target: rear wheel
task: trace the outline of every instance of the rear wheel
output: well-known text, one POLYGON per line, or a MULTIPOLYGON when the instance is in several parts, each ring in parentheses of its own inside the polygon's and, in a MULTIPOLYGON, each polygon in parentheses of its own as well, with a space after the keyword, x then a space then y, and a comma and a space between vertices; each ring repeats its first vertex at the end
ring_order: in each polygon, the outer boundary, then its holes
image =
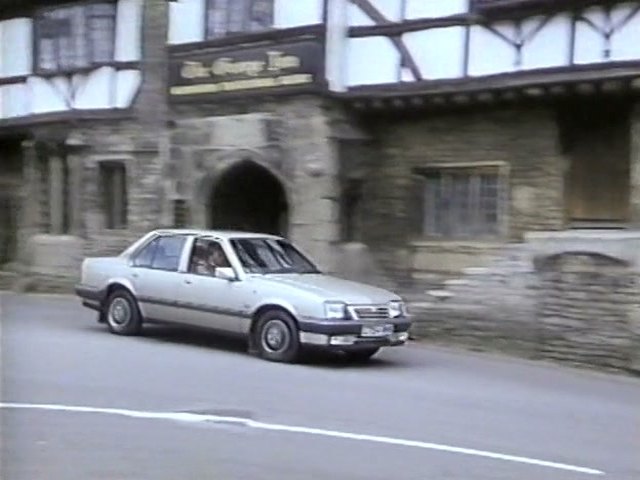
POLYGON ((123 289, 119 289, 110 294, 104 308, 104 317, 109 329, 113 333, 123 335, 138 335, 142 327, 142 319, 135 299, 131 293, 123 289))
POLYGON ((260 316, 256 325, 254 342, 261 357, 267 360, 277 362, 285 362, 289 363, 294 362, 298 359, 300 352, 300 346, 298 333, 298 329, 294 320, 288 313, 280 310, 269 310, 260 316))
POLYGON ((375 348, 370 348, 358 350, 349 351, 345 352, 348 360, 357 362, 361 362, 369 360, 372 357, 381 349, 377 347, 373 347, 375 348))

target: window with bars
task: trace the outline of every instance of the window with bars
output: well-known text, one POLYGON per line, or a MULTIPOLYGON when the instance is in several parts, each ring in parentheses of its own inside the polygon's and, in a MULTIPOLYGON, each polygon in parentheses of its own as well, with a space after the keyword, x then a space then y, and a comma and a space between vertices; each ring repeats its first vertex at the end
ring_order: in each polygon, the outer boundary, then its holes
POLYGON ((93 65, 111 62, 114 58, 116 7, 114 2, 105 2, 68 6, 44 10, 37 13, 34 23, 35 47, 34 63, 35 71, 41 73, 69 71, 91 67, 93 65))
POLYGON ((127 226, 127 192, 126 169, 125 165, 121 162, 105 162, 100 165, 100 176, 103 193, 102 197, 103 209, 105 217, 105 229, 125 229, 127 226))
POLYGON ((470 168, 455 167, 424 171, 424 215, 423 232, 425 236, 432 237, 457 238, 491 237, 502 235, 505 205, 504 182, 498 167, 470 168))
POLYGON ((273 26, 274 4, 274 0, 207 0, 206 25, 206 35, 207 39, 212 39, 221 38, 230 35, 241 33, 257 32, 267 30, 273 26))

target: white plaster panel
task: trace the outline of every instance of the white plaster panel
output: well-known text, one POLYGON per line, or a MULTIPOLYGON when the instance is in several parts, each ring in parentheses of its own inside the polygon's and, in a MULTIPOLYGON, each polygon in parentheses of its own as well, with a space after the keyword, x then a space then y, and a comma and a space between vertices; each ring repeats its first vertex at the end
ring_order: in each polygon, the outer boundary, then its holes
POLYGON ((372 5, 385 16, 386 19, 392 21, 396 22, 402 20, 402 0, 369 0, 372 5))
POLYGON ((178 44, 203 41, 205 37, 205 6, 206 0, 180 0, 169 3, 169 16, 168 43, 173 44, 178 44))
POLYGON ((13 76, 28 75, 32 73, 33 66, 32 45, 32 20, 27 18, 17 18, 13 19, 2 21, 2 37, 0 37, 0 48, 2 51, 2 71, 0 71, 0 76, 6 77, 13 76))
POLYGON ((409 68, 405 67, 404 66, 401 70, 401 81, 404 82, 414 82, 415 78, 413 74, 409 68))
POLYGON ((348 86, 379 84, 386 83, 397 82, 400 59, 399 53, 389 38, 379 36, 377 37, 355 38, 348 40, 347 80, 348 86))
POLYGON ((116 24, 115 53, 115 61, 137 61, 141 59, 142 11, 142 0, 119 0, 117 5, 116 24))
POLYGON ((75 83, 73 80, 66 76, 57 76, 59 77, 54 77, 49 80, 52 84, 56 91, 63 99, 66 105, 69 107, 73 104, 73 87, 72 87, 75 83))
POLYGON ((117 84, 117 92, 115 104, 115 108, 127 108, 131 106, 134 98, 140 87, 142 80, 142 76, 140 70, 125 70, 116 72, 117 84))
POLYGON ((277 28, 285 28, 322 23, 323 19, 323 0, 276 0, 274 7, 274 26, 277 28))
POLYGON ((68 110, 68 105, 65 100, 66 92, 60 90, 53 80, 32 76, 27 81, 31 97, 31 113, 37 114, 61 111, 68 110))
MULTIPOLYGON (((601 62, 605 60, 604 52, 606 47, 606 43, 604 37, 600 32, 585 21, 578 21, 576 27, 576 31, 574 57, 574 62, 578 64, 584 64, 601 62)), ((585 11, 583 16, 588 18, 601 29, 605 27, 605 16, 603 11, 599 6, 585 11)))
MULTIPOLYGON (((478 76, 495 74, 515 71, 516 55, 515 49, 512 45, 496 34, 481 26, 472 26, 470 32, 469 65, 469 74, 473 76, 478 76)), ((502 31, 508 34, 513 39, 513 28, 509 23, 497 26, 502 31)))
MULTIPOLYGON (((569 64, 571 44, 571 30, 572 18, 567 14, 563 14, 552 18, 545 26, 524 44, 522 51, 522 69, 531 69, 555 67, 569 64)), ((536 28, 539 25, 540 19, 530 19, 525 22, 524 28, 529 32, 536 28)))
POLYGON ((2 87, 2 92, 3 116, 7 118, 25 116, 31 113, 31 98, 30 91, 25 81, 17 84, 6 85, 2 87))
POLYGON ((455 26, 456 27, 438 28, 408 33, 403 36, 405 43, 419 67, 424 79, 442 79, 463 77, 464 71, 465 27, 455 26))
POLYGON ((115 90, 115 69, 111 67, 104 67, 94 70, 83 76, 82 80, 79 81, 77 90, 73 98, 73 108, 78 109, 98 109, 111 108, 115 100, 114 96, 115 90))
MULTIPOLYGON (((637 12, 632 18, 612 36, 611 43, 611 60, 616 61, 620 61, 640 59, 640 12, 637 12)), ((637 6, 635 3, 626 3, 618 6, 612 10, 612 18, 614 25, 619 25, 631 13, 633 8, 637 6)))
MULTIPOLYGON (((3 77, 4 75, 3 57, 4 53, 2 45, 3 45, 3 30, 4 22, 0 20, 0 77, 3 77)), ((0 102, 1 100, 1 94, 0 96, 0 102)), ((0 108, 0 112, 2 111, 0 108)))
POLYGON ((375 25, 374 20, 369 17, 360 7, 354 4, 349 3, 348 8, 348 20, 350 26, 368 26, 375 25))
POLYGON ((405 19, 432 18, 444 17, 468 12, 469 8, 469 0, 406 0, 406 10, 405 19))
POLYGON ((348 22, 347 7, 347 0, 332 0, 328 5, 326 33, 325 70, 325 74, 330 90, 335 91, 346 91, 346 72, 347 50, 348 46, 347 41, 348 22))

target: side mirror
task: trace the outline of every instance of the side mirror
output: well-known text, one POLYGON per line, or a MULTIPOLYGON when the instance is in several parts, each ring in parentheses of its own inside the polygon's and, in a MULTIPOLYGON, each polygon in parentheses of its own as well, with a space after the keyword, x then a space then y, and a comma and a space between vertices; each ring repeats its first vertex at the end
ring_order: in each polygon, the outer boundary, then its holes
POLYGON ((224 267, 217 267, 215 270, 215 277, 221 279, 229 281, 235 281, 238 279, 237 278, 233 269, 234 268, 224 267))

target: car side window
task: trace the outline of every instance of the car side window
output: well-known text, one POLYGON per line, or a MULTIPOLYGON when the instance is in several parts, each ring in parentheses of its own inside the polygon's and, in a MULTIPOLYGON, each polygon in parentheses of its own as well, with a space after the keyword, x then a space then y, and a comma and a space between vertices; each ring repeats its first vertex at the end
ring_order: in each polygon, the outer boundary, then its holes
POLYGON ((215 268, 227 268, 231 266, 227 256, 221 244, 217 241, 205 239, 197 239, 194 244, 190 259, 189 268, 190 273, 202 275, 215 275, 215 268))
POLYGON ((156 238, 142 248, 136 255, 133 260, 133 266, 138 267, 147 268, 151 268, 153 260, 160 238, 156 238))
POLYGON ((160 238, 151 263, 151 268, 170 271, 177 271, 179 267, 180 261, 186 240, 186 237, 182 236, 168 236, 160 238))

